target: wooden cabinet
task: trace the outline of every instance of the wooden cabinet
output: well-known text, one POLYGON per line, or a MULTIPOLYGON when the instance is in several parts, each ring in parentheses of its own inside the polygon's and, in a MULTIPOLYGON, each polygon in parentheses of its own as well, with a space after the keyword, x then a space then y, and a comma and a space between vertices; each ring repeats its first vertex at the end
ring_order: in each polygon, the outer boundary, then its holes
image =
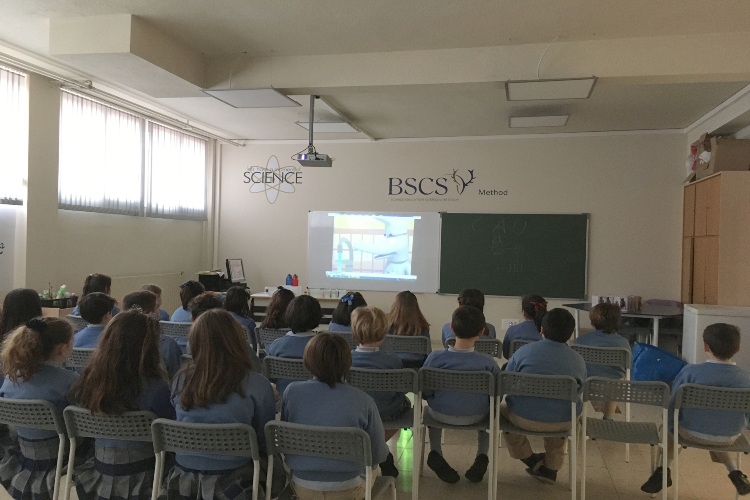
POLYGON ((683 303, 750 306, 750 172, 721 172, 684 187, 683 220, 682 279, 681 295, 683 303))

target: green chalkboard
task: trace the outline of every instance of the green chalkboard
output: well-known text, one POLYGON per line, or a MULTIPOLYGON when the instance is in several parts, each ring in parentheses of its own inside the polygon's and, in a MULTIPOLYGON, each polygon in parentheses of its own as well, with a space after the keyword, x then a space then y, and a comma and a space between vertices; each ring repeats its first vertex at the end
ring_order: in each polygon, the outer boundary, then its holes
POLYGON ((457 293, 466 288, 478 288, 488 295, 519 296, 531 293, 539 294, 546 298, 582 299, 586 296, 588 214, 492 214, 442 213, 441 237, 440 293, 457 293))

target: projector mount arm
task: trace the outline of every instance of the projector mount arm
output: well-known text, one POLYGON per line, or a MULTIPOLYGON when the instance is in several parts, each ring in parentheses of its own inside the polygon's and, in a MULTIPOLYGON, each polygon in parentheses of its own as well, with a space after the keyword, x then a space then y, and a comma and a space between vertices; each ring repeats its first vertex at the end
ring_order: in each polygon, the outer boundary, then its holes
POLYGON ((317 99, 321 96, 315 95, 310 95, 309 118, 309 142, 307 150, 308 154, 313 154, 317 152, 313 144, 313 136, 314 114, 314 107, 315 99, 317 99))

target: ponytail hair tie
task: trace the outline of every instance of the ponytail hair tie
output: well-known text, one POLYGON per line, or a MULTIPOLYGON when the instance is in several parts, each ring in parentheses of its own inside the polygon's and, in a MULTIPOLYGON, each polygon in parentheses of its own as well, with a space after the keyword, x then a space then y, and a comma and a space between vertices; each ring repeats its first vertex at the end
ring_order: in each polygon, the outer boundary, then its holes
POLYGON ((540 309, 545 310, 546 310, 547 303, 545 302, 539 302, 533 301, 529 303, 534 306, 534 311, 538 313, 540 309))
POLYGON ((139 313, 144 313, 144 312, 143 308, 139 305, 137 304, 133 304, 130 308, 129 310, 137 311, 139 313))
POLYGON ((347 293, 341 298, 341 302, 346 303, 350 306, 352 306, 354 298, 354 294, 352 293, 347 293))
POLYGON ((48 326, 44 320, 40 318, 34 318, 25 323, 26 327, 38 333, 43 334, 47 330, 48 326))

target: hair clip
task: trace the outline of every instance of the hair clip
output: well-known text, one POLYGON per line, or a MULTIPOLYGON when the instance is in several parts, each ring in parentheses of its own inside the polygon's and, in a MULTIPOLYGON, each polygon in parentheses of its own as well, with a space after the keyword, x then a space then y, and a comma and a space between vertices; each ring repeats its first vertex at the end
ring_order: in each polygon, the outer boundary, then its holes
POLYGON ((34 318, 25 323, 26 327, 38 333, 44 333, 47 329, 48 325, 43 319, 39 318, 34 318))
POLYGON ((143 308, 139 305, 137 304, 133 304, 130 308, 129 310, 133 310, 138 312, 140 313, 144 313, 144 312, 143 308))
POLYGON ((352 306, 354 298, 354 294, 352 293, 348 293, 341 297, 341 302, 347 303, 350 306, 352 306))

